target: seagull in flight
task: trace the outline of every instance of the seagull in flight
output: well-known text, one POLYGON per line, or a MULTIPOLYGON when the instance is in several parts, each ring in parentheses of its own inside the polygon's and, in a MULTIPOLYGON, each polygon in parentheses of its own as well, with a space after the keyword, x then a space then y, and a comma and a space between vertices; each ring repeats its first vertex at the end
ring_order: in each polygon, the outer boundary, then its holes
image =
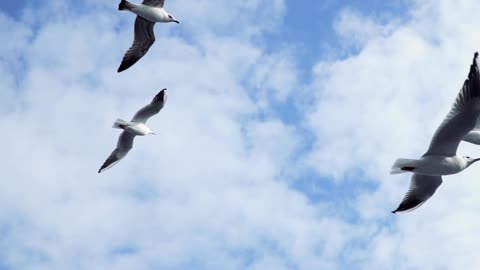
POLYGON ((458 156, 456 153, 460 142, 475 128, 480 112, 480 73, 477 61, 478 55, 476 51, 470 70, 468 77, 458 95, 450 111, 435 133, 427 151, 420 159, 397 159, 392 167, 391 174, 395 174, 407 172, 413 172, 409 190, 398 207, 393 213, 413 210, 417 208, 427 201, 435 192, 442 182, 442 175, 447 175, 459 173, 480 159, 467 156, 458 156))
POLYGON ((128 152, 132 149, 133 143, 135 136, 142 136, 150 134, 155 134, 150 128, 145 125, 148 119, 159 112, 165 104, 167 98, 166 89, 163 89, 154 97, 150 104, 146 105, 136 113, 130 122, 119 119, 117 119, 113 125, 113 128, 123 129, 123 131, 120 135, 116 147, 98 171, 100 173, 107 169, 111 168, 113 166, 126 156, 128 152))
POLYGON ((122 0, 119 5, 118 10, 127 10, 137 15, 135 22, 134 37, 134 41, 133 43, 124 56, 120 66, 117 71, 121 72, 133 66, 138 60, 144 56, 155 41, 155 38, 153 29, 155 22, 160 22, 164 23, 171 22, 179 23, 174 16, 170 14, 163 8, 165 0, 145 0, 140 4, 135 4, 125 0, 122 0))

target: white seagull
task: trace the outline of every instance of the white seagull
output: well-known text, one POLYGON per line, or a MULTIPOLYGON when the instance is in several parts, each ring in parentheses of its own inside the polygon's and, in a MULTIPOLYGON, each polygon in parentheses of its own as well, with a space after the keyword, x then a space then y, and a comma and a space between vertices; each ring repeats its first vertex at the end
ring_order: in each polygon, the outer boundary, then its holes
POLYGON ((128 152, 132 149, 134 137, 138 135, 142 136, 150 134, 155 134, 150 128, 145 125, 146 121, 151 117, 159 112, 163 107, 167 98, 166 89, 163 89, 155 96, 151 103, 145 106, 136 113, 130 122, 125 121, 121 119, 117 119, 113 125, 113 128, 118 128, 124 130, 119 137, 116 148, 110 155, 101 167, 98 172, 99 173, 113 166, 126 156, 128 152))
POLYGON ((127 10, 137 15, 135 22, 134 37, 134 41, 132 45, 126 53, 117 71, 121 72, 129 68, 137 62, 141 58, 144 56, 155 41, 155 38, 153 29, 155 22, 161 22, 165 23, 170 22, 180 23, 176 19, 163 8, 165 0, 145 0, 140 4, 136 4, 123 0, 119 4, 118 10, 127 10))
POLYGON ((414 173, 411 181, 409 190, 398 207, 393 213, 412 210, 420 206, 424 203, 431 197, 442 182, 442 175, 447 175, 459 173, 480 159, 476 159, 466 156, 457 156, 456 152, 460 142, 475 126, 480 113, 480 74, 477 61, 478 51, 474 56, 473 63, 470 68, 469 75, 455 101, 452 108, 437 130, 432 139, 428 151, 419 159, 397 159, 392 167, 391 174, 410 172, 414 173))

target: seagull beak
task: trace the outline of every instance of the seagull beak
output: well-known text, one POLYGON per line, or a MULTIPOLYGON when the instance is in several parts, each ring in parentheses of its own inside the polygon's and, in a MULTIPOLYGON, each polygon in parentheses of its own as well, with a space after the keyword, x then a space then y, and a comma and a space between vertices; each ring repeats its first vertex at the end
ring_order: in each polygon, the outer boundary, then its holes
POLYGON ((177 24, 181 23, 177 20, 174 20, 174 22, 176 22, 177 24))

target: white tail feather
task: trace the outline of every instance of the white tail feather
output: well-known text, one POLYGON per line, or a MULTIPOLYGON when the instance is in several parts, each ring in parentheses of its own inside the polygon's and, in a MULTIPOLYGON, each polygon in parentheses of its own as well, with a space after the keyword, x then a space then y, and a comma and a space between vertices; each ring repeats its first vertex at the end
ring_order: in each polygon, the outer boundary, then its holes
POLYGON ((121 119, 117 119, 114 123, 112 127, 114 128, 123 129, 130 124, 130 123, 121 119))
POLYGON ((390 174, 399 174, 408 172, 408 170, 403 170, 401 169, 405 167, 409 167, 413 168, 417 167, 419 161, 420 160, 399 158, 394 163, 391 169, 390 174))

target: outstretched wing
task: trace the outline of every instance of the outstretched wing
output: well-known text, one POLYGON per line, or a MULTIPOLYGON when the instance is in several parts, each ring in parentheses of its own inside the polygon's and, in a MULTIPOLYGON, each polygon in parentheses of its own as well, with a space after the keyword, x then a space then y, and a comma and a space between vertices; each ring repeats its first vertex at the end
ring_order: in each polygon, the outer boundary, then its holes
POLYGON ((472 130, 475 126, 480 112, 480 75, 477 61, 478 53, 475 53, 474 59, 470 69, 469 75, 455 101, 451 110, 437 130, 432 139, 429 148, 425 154, 426 155, 440 155, 451 156, 455 155, 459 144, 466 134, 472 130))
POLYGON ((144 0, 142 3, 142 4, 150 6, 163 8, 165 0, 144 0))
POLYGON ((136 113, 132 119, 131 122, 142 123, 146 123, 147 120, 152 116, 158 113, 164 106, 166 102, 167 97, 166 94, 166 89, 163 89, 154 97, 151 103, 145 106, 136 113))
POLYGON ((128 131, 123 131, 119 137, 116 148, 110 155, 101 167, 98 172, 99 173, 110 168, 116 164, 123 158, 124 158, 133 146, 133 142, 135 135, 133 135, 127 132, 128 131))
POLYGON ((117 71, 121 72, 131 67, 140 59, 146 54, 155 41, 154 31, 153 28, 155 23, 147 20, 137 15, 135 22, 134 39, 133 43, 124 56, 120 66, 117 71))
POLYGON ((442 176, 429 176, 425 175, 413 174, 408 192, 406 194, 397 209, 392 212, 393 213, 408 211, 411 211, 419 207, 427 201, 435 192, 442 182, 442 176))

